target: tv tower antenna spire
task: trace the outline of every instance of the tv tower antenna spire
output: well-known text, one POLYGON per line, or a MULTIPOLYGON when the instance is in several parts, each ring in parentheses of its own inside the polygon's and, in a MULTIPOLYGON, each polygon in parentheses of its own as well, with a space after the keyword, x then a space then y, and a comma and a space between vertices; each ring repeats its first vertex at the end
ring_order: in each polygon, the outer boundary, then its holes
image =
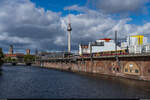
POLYGON ((67 30, 68 32, 68 52, 71 52, 71 30, 72 32, 71 22, 70 9, 69 9, 68 22, 67 30))

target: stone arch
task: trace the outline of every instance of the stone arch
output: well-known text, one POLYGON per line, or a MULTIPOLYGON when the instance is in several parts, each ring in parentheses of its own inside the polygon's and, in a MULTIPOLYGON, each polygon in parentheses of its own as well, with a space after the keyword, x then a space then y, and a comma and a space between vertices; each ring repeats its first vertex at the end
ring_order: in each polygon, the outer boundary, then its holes
POLYGON ((120 72, 120 69, 118 64, 115 60, 114 63, 113 61, 109 67, 109 71, 113 73, 120 72))
POLYGON ((140 68, 136 63, 131 61, 132 62, 127 62, 123 68, 123 73, 127 74, 136 75, 140 75, 140 68))
POLYGON ((147 62, 143 65, 145 65, 143 69, 144 69, 143 72, 144 72, 144 76, 150 76, 150 62, 147 62))

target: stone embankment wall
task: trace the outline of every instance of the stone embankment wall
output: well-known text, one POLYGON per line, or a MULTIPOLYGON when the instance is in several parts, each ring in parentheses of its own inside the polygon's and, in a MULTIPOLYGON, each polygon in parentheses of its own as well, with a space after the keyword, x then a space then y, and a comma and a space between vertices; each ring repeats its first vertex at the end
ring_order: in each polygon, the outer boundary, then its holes
POLYGON ((74 62, 68 61, 70 62, 60 61, 37 61, 37 65, 40 65, 41 67, 50 68, 58 69, 62 70, 66 70, 76 72, 82 72, 91 73, 115 76, 123 77, 128 78, 141 80, 145 80, 150 81, 150 59, 148 58, 122 58, 118 60, 120 61, 116 61, 115 59, 102 59, 84 60, 79 60, 74 62))

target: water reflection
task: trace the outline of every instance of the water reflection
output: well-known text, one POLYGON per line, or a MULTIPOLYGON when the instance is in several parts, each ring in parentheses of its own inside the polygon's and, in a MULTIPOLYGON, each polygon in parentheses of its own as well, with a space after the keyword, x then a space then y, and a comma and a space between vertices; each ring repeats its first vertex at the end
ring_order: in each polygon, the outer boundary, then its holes
POLYGON ((4 92, 0 92, 0 98, 150 98, 150 82, 138 81, 115 77, 102 76, 102 75, 97 76, 91 75, 77 74, 69 72, 60 71, 49 69, 39 68, 28 66, 5 66, 4 65, 2 74, 0 77, 0 90, 4 92))

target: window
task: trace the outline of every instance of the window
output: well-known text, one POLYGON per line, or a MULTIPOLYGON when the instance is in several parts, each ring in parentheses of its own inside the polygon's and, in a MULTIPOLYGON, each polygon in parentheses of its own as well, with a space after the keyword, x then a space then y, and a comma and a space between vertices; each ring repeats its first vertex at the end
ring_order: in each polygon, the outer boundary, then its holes
POLYGON ((139 73, 139 70, 137 69, 135 69, 135 73, 139 73))
POLYGON ((128 72, 128 69, 125 69, 125 72, 128 72))
POLYGON ((113 71, 115 71, 115 68, 113 68, 113 71))
POLYGON ((97 45, 102 46, 104 46, 104 42, 101 42, 97 43, 97 45))
POLYGON ((130 69, 131 74, 132 73, 132 69, 130 69))
POLYGON ((128 66, 131 68, 134 66, 131 64, 128 66))
POLYGON ((119 72, 119 68, 117 68, 118 73, 119 72))

